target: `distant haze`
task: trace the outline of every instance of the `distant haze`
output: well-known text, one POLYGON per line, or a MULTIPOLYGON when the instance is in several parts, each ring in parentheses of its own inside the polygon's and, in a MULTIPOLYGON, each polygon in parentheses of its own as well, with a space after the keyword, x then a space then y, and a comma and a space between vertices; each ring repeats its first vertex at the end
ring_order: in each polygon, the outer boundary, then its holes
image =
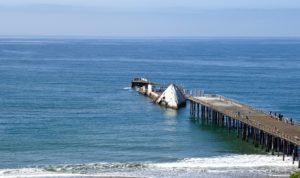
POLYGON ((113 37, 123 36, 138 37, 168 37, 172 36, 189 37, 195 36, 204 37, 237 37, 241 36, 252 37, 300 37, 300 0, 192 0, 83 0, 4 0, 0 2, 0 36, 90 36, 113 37))

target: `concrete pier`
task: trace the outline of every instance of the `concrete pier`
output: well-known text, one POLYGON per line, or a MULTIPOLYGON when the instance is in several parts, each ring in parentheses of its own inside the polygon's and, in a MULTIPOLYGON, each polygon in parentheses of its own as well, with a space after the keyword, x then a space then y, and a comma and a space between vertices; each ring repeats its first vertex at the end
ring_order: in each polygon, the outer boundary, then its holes
POLYGON ((199 119, 225 127, 230 131, 236 132, 237 136, 248 142, 251 140, 254 146, 257 147, 261 146, 261 148, 274 155, 276 151, 278 156, 281 154, 284 161, 286 156, 292 156, 293 162, 298 161, 298 166, 300 169, 300 125, 296 123, 286 122, 268 113, 238 102, 221 96, 212 95, 196 96, 186 96, 190 102, 190 115, 195 119, 199 119))

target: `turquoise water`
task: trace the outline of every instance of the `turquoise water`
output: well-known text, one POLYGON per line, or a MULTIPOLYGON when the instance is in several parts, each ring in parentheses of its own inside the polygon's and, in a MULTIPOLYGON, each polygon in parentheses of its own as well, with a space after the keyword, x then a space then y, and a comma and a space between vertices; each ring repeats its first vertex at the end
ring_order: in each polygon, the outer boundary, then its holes
POLYGON ((160 83, 168 83, 173 82, 182 84, 188 89, 203 89, 209 93, 217 93, 269 111, 279 112, 300 122, 300 39, 205 39, 185 40, 181 39, 147 40, 130 39, 116 40, 28 39, 0 39, 0 177, 29 176, 87 176, 91 175, 165 177, 213 177, 217 175, 243 177, 264 177, 268 175, 284 175, 296 168, 288 161, 282 162, 280 158, 270 156, 237 138, 226 130, 212 126, 200 125, 189 119, 189 108, 181 108, 178 112, 155 105, 147 98, 138 94, 129 88, 131 79, 137 76, 143 76, 160 83))

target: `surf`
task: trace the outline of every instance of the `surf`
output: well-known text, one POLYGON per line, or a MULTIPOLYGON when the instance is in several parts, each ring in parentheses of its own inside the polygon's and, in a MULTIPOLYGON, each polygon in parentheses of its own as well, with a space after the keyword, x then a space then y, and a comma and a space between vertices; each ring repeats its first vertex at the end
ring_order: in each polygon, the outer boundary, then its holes
POLYGON ((187 158, 171 162, 154 162, 110 163, 106 162, 82 164, 73 164, 49 165, 29 168, 9 169, 4 169, 0 170, 0 178, 33 177, 95 177, 99 176, 144 177, 186 177, 190 176, 194 177, 199 176, 209 177, 218 174, 230 177, 234 174, 238 174, 246 176, 252 176, 254 175, 258 177, 271 176, 287 176, 289 172, 297 170, 297 166, 292 164, 291 163, 291 157, 287 157, 287 161, 282 161, 281 157, 278 157, 270 155, 228 155, 224 156, 208 157, 187 158))

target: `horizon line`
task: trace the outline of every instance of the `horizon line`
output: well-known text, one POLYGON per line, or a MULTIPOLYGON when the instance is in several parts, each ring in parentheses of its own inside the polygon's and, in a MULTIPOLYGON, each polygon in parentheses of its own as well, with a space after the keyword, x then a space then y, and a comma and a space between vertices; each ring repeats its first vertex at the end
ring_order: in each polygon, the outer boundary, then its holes
POLYGON ((187 36, 189 35, 183 36, 179 36, 181 35, 175 36, 124 36, 117 36, 119 35, 114 36, 110 35, 106 36, 96 35, 0 35, 0 39, 34 39, 32 38, 40 39, 44 39, 42 38, 49 39, 299 39, 300 37, 300 36, 187 36))

